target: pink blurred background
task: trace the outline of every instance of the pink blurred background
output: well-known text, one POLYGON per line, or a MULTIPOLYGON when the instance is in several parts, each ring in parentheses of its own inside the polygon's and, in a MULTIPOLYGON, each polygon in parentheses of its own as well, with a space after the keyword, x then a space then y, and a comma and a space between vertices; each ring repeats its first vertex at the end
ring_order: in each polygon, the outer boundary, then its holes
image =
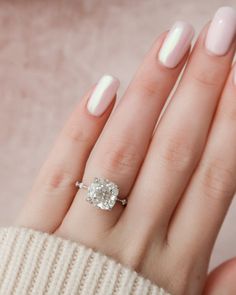
MULTIPOLYGON (((235 0, 228 1, 210 0, 189 1, 185 0, 113 1, 90 0, 78 1, 68 1, 0 0, 0 138, 0 182, 1 186, 0 203, 0 226, 11 224, 19 210, 43 161, 66 118, 83 93, 104 73, 109 73, 121 78, 121 94, 148 48, 158 34, 169 28, 174 21, 183 19, 191 22, 198 32, 203 24, 210 19, 217 7, 224 5, 236 6, 235 0)), ((236 254, 236 202, 234 201, 218 238, 211 262, 211 267, 236 254)))

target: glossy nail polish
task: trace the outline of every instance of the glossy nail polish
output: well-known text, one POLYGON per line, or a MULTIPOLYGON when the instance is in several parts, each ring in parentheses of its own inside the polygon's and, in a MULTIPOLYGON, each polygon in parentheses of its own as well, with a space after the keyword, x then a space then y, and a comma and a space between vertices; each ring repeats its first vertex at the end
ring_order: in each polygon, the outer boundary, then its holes
POLYGON ((90 114, 94 115, 95 116, 101 116, 106 110, 114 98, 116 94, 119 87, 119 80, 109 75, 104 75, 98 82, 89 99, 87 104, 87 108, 90 114))
POLYGON ((217 10, 217 11, 209 27, 207 35, 205 44, 208 51, 213 54, 218 55, 218 56, 225 55, 229 49, 232 42, 235 36, 236 30, 236 12, 233 8, 229 7, 222 7, 217 10))
POLYGON ((176 22, 168 33, 163 43, 158 56, 161 63, 165 66, 169 68, 173 68, 177 66, 184 56, 189 48, 193 37, 194 35, 194 31, 193 27, 189 24, 185 22, 181 21, 177 21, 179 22, 176 22))

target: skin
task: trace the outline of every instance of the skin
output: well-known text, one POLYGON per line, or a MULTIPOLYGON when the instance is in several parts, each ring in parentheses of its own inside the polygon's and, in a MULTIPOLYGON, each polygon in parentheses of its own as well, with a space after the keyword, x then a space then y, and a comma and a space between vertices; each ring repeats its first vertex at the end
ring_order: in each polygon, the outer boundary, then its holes
POLYGON ((166 33, 162 34, 152 46, 119 103, 110 117, 114 102, 102 116, 95 117, 88 113, 86 106, 91 90, 86 94, 68 120, 39 174, 39 175, 15 224, 50 233, 82 243, 109 256, 134 269, 173 294, 201 294, 205 287, 205 294, 222 294, 215 292, 217 284, 222 287, 226 281, 229 288, 233 286, 232 273, 235 273, 235 264, 226 265, 212 273, 207 282, 207 267, 214 243, 235 191, 236 154, 236 104, 235 99, 236 87, 233 83, 231 66, 235 50, 235 41, 225 56, 213 56, 204 48, 207 26, 202 31, 190 55, 185 71, 168 107, 155 127, 167 98, 175 83, 188 57, 188 53, 176 68, 168 69, 158 61, 157 55, 166 33), (82 179, 86 183, 90 183, 94 176, 105 177, 114 181, 119 185, 122 195, 128 197, 128 204, 125 208, 117 204, 111 212, 102 211, 90 205, 85 199, 86 190, 77 191, 74 185, 77 179, 82 179))
POLYGON ((236 292, 235 275, 236 277, 236 260, 235 258, 225 262, 225 263, 219 266, 210 274, 204 289, 204 295, 212 295, 235 294, 236 292))

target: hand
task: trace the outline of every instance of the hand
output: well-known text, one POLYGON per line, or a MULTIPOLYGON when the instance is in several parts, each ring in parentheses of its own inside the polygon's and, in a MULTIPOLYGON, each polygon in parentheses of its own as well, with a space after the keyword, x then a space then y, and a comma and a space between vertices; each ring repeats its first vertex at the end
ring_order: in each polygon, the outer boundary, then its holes
POLYGON ((201 294, 206 278, 208 265, 213 245, 235 191, 236 153, 236 72, 231 66, 235 50, 236 14, 231 8, 222 8, 218 12, 210 26, 206 26, 201 33, 195 45, 181 80, 167 108, 159 118, 164 105, 188 57, 190 44, 193 34, 191 26, 183 22, 177 22, 168 34, 164 32, 152 47, 121 100, 113 112, 115 94, 118 87, 118 80, 107 75, 82 99, 62 131, 48 159, 42 168, 31 193, 17 221, 19 225, 55 234, 84 244, 108 255, 139 272, 160 286, 175 294, 201 294), (104 177, 118 184, 120 191, 119 198, 125 197, 129 200, 126 208, 118 202, 111 211, 98 209, 86 201, 87 190, 75 188, 75 181, 80 180, 89 185, 95 177, 104 177))

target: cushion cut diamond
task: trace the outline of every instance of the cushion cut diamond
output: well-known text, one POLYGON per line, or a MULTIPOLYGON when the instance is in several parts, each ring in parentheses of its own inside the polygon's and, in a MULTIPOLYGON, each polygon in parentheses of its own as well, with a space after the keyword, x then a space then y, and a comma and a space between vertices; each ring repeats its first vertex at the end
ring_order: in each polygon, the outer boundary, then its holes
POLYGON ((95 206, 105 210, 111 210, 115 204, 119 193, 119 190, 117 185, 107 179, 99 178, 95 178, 93 182, 89 185, 88 190, 87 198, 86 199, 87 201, 95 206))

